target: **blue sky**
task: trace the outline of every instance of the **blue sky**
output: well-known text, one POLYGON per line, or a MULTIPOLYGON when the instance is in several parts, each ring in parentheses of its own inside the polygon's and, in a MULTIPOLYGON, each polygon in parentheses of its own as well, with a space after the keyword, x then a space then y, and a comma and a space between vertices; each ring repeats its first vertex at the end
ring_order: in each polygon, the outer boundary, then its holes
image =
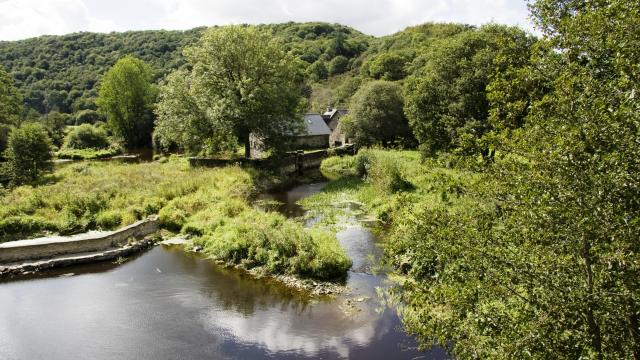
POLYGON ((306 0, 0 0, 0 40, 14 40, 47 34, 63 34, 80 31, 93 31, 102 32, 151 29, 186 29, 201 26, 248 23, 274 23, 292 21, 319 21, 336 22, 351 26, 365 33, 373 35, 386 35, 403 29, 408 26, 430 21, 459 22, 480 25, 491 22, 515 25, 532 31, 525 0, 306 0))

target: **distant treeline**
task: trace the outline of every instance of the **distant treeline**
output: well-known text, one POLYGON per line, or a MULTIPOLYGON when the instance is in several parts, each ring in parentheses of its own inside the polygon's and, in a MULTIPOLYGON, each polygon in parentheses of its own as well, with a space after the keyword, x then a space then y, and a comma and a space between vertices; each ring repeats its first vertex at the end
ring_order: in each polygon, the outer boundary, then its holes
MULTIPOLYGON (((31 119, 53 111, 72 114, 85 110, 95 111, 98 84, 102 75, 119 59, 127 55, 132 55, 143 60, 151 66, 156 80, 160 80, 170 72, 184 65, 182 50, 186 45, 193 44, 201 35, 205 27, 183 31, 135 31, 120 33, 77 33, 61 36, 46 36, 11 42, 0 42, 0 65, 13 77, 25 103, 25 116, 29 111, 31 119)), ((332 75, 347 71, 358 57, 369 48, 373 38, 348 27, 335 24, 317 23, 262 25, 271 30, 275 35, 282 38, 287 50, 310 65, 315 64, 329 68, 332 75)), ((328 74, 319 77, 325 78, 328 74)))

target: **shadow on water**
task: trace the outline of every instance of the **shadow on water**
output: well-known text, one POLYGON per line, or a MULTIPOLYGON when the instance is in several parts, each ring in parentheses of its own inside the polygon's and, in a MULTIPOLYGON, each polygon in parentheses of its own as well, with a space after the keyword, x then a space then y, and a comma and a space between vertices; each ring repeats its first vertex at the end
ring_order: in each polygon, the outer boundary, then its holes
MULTIPOLYGON (((158 246, 118 266, 112 263, 103 263, 80 266, 0 284, 0 359, 106 359, 121 358, 144 359, 199 359, 203 358, 262 359, 346 358, 357 359, 446 359, 443 349, 434 348, 426 352, 418 352, 414 340, 403 332, 398 317, 392 309, 382 309, 376 296, 376 287, 387 285, 385 275, 375 275, 372 269, 380 253, 371 232, 354 222, 336 235, 354 261, 354 265, 348 276, 346 293, 335 298, 311 297, 271 280, 256 279, 245 273, 222 267, 195 254, 186 252, 177 247, 158 246)), ((323 184, 311 184, 292 189, 286 196, 285 214, 301 214, 295 201, 321 190, 323 184)))

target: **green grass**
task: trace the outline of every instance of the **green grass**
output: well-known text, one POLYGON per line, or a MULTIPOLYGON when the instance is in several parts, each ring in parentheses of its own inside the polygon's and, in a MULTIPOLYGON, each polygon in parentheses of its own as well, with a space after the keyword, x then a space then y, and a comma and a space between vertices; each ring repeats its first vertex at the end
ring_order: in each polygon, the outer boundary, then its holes
POLYGON ((350 261, 332 233, 316 229, 303 229, 301 224, 287 219, 278 213, 268 213, 256 210, 246 210, 234 217, 226 218, 217 216, 215 208, 212 215, 207 212, 205 216, 211 216, 219 221, 202 222, 200 218, 196 223, 190 223, 186 230, 203 235, 195 242, 203 246, 205 253, 214 258, 242 266, 249 269, 259 267, 262 272, 270 274, 285 274, 329 280, 343 277, 351 266, 350 261))
POLYGON ((60 159, 86 160, 95 159, 102 159, 112 157, 118 155, 122 153, 122 149, 115 147, 105 149, 78 149, 64 148, 60 150, 55 153, 56 157, 60 159))
POLYGON ((483 199, 475 198, 469 190, 487 182, 480 173, 469 171, 442 167, 436 161, 430 160, 422 161, 418 151, 364 149, 356 156, 331 157, 324 160, 321 166, 322 173, 334 180, 320 193, 302 200, 303 205, 310 208, 324 208, 328 205, 350 200, 359 202, 364 204, 366 212, 390 225, 395 218, 401 218, 415 209, 434 209, 442 206, 451 211, 462 211, 466 208, 479 205, 490 206, 483 199))
POLYGON ((109 230, 127 225, 153 214, 158 214, 161 226, 166 229, 192 235, 196 244, 202 245, 209 257, 249 268, 257 268, 266 274, 285 274, 326 280, 344 277, 352 264, 333 234, 315 229, 304 229, 301 224, 275 213, 261 211, 250 205, 252 198, 265 181, 273 181, 270 175, 234 166, 214 169, 188 167, 186 160, 173 158, 163 163, 122 164, 106 162, 85 162, 61 167, 41 186, 22 186, 0 193, 0 242, 39 236, 50 233, 69 234, 95 229, 109 230))
POLYGON ((335 180, 343 177, 356 176, 357 174, 355 165, 356 165, 356 156, 332 156, 322 161, 320 169, 323 175, 331 180, 335 180))

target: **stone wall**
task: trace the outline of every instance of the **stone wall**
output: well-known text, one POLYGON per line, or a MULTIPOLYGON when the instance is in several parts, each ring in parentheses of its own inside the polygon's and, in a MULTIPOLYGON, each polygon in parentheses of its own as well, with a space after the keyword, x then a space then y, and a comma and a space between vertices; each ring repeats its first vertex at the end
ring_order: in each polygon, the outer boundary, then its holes
POLYGON ((302 149, 324 149, 329 147, 329 134, 325 135, 316 135, 300 136, 295 139, 294 144, 295 148, 302 149))
POLYGON ((113 248, 127 244, 129 238, 140 238, 150 234, 158 230, 158 224, 157 215, 137 222, 113 232, 92 232, 66 237, 56 236, 25 240, 13 241, 0 244, 0 264, 4 264, 29 260, 35 260, 49 258, 62 255, 83 253, 107 250, 113 248))
POLYGON ((301 152, 289 153, 283 157, 264 159, 243 159, 229 160, 191 157, 189 160, 190 165, 196 167, 220 167, 237 164, 252 166, 256 168, 263 169, 278 170, 285 174, 299 173, 306 169, 319 168, 322 160, 330 156, 334 155, 353 154, 355 148, 351 145, 342 146, 330 149, 325 149, 303 153, 301 152))

